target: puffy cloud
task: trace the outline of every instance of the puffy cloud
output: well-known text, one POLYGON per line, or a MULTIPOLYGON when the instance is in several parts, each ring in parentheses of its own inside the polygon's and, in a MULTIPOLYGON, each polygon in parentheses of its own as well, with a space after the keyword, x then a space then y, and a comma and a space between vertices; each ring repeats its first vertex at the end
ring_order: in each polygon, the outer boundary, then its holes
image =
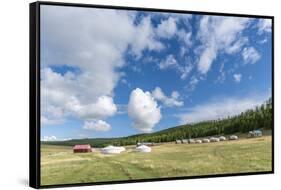
POLYGON ((41 122, 42 126, 51 125, 56 125, 64 123, 64 117, 65 113, 63 109, 60 107, 55 106, 51 104, 50 105, 46 105, 42 106, 41 111, 42 109, 43 114, 41 114, 41 122))
POLYGON ((189 91, 193 91, 198 83, 199 83, 199 79, 195 76, 192 76, 187 86, 187 90, 189 91))
POLYGON ((51 119, 52 118, 60 120, 67 115, 73 115, 81 119, 102 119, 116 114, 117 108, 113 101, 113 97, 102 95, 95 98, 91 97, 90 94, 85 96, 82 91, 79 91, 81 86, 80 87, 79 81, 73 79, 61 74, 54 72, 49 68, 42 69, 42 92, 41 90, 42 98, 42 112, 46 115, 51 119))
POLYGON ((128 113, 129 117, 133 120, 133 127, 140 131, 141 132, 148 133, 153 131, 153 127, 160 121, 161 117, 161 111, 153 97, 150 92, 145 92, 142 90, 138 88, 137 88, 131 92, 129 101, 128 106, 128 113))
POLYGON ((101 131, 106 132, 104 131, 108 131, 112 128, 111 127, 109 124, 102 120, 98 120, 96 121, 85 121, 83 128, 84 129, 90 130, 101 131))
POLYGON ((242 55, 244 60, 246 64, 248 63, 253 64, 257 62, 260 58, 261 57, 260 55, 255 48, 251 47, 245 47, 243 50, 242 55))
POLYGON ((239 83, 241 81, 242 77, 242 75, 240 74, 233 74, 233 75, 235 82, 239 83))
POLYGON ((183 57, 188 51, 192 44, 192 40, 191 36, 192 36, 191 28, 186 29, 182 28, 178 28, 177 23, 177 22, 181 21, 181 22, 185 23, 185 26, 190 26, 189 19, 192 17, 188 15, 183 15, 177 14, 179 15, 172 14, 174 15, 169 15, 165 20, 161 20, 161 22, 157 27, 155 30, 157 35, 157 37, 169 39, 173 37, 176 37, 178 41, 181 46, 180 52, 180 56, 183 57))
POLYGON ((241 113, 242 112, 255 107, 263 103, 268 97, 268 96, 250 96, 245 98, 237 97, 222 98, 203 104, 197 105, 191 108, 189 108, 189 111, 185 113, 178 115, 182 124, 189 123, 194 123, 202 121, 212 120, 225 118, 229 116, 233 116, 241 113))
POLYGON ((176 37, 182 42, 183 42, 186 47, 190 47, 191 43, 192 45, 191 35, 192 37, 192 32, 190 31, 188 31, 182 28, 179 29, 177 25, 177 22, 180 20, 184 22, 186 26, 190 26, 189 19, 190 18, 192 17, 188 15, 181 16, 183 15, 176 15, 178 16, 170 15, 169 16, 167 19, 163 20, 161 20, 161 22, 157 27, 155 30, 157 35, 157 37, 171 39, 169 38, 176 37))
POLYGON ((193 68, 193 67, 190 63, 189 65, 183 66, 178 68, 181 74, 180 77, 182 80, 186 79, 189 75, 193 68))
POLYGON ((42 124, 57 124, 53 121, 61 121, 69 115, 86 120, 95 120, 104 119, 115 114, 117 110, 116 106, 113 100, 114 95, 113 91, 123 75, 119 69, 125 65, 124 54, 129 48, 135 57, 141 57, 143 50, 158 51, 165 46, 155 39, 155 32, 151 23, 150 17, 143 17, 138 24, 135 24, 135 12, 130 12, 102 9, 64 7, 52 6, 41 6, 41 98, 42 124), (58 72, 54 67, 58 68, 62 71, 67 72, 58 72))
POLYGON ((170 68, 175 69, 180 74, 180 78, 183 80, 187 78, 193 67, 191 64, 180 65, 172 54, 170 54, 163 60, 159 63, 159 68, 160 70, 164 70, 170 68))
POLYGON ((208 16, 204 16, 200 22, 199 29, 197 37, 203 45, 200 48, 200 52, 198 64, 198 71, 202 74, 206 74, 209 70, 213 62, 216 58, 219 53, 235 53, 240 50, 247 40, 241 36, 242 31, 246 28, 249 21, 250 20, 246 18, 230 17, 208 16))
POLYGON ((70 138, 68 138, 60 139, 53 135, 49 135, 51 136, 43 136, 43 138, 41 138, 41 141, 68 141, 72 139, 70 138))
POLYGON ((237 42, 234 42, 232 46, 226 49, 226 52, 229 54, 231 54, 239 52, 241 50, 241 46, 242 47, 247 44, 249 40, 248 39, 247 37, 241 37, 241 38, 236 41, 237 42))
POLYGON ((42 126, 51 125, 56 125, 64 123, 64 119, 62 118, 54 118, 51 116, 50 115, 47 119, 47 117, 43 115, 41 115, 40 122, 41 120, 41 124, 42 126))
POLYGON ((57 140, 56 136, 52 135, 50 136, 44 136, 43 139, 40 140, 44 141, 56 141, 57 140))
MULTIPOLYGON (((191 28, 187 26, 190 26, 189 19, 193 16, 177 14, 178 15, 174 14, 173 15, 167 14, 168 17, 160 22, 155 30, 155 34, 156 33, 158 38, 162 38, 169 39, 173 37, 175 37, 180 45, 180 55, 183 59, 184 56, 188 51, 192 44, 192 37, 191 39, 192 33, 191 28), (189 28, 188 29, 184 28, 179 28, 177 24, 178 22, 182 22, 189 28)), ((172 55, 168 55, 166 59, 162 61, 159 65, 160 69, 165 69, 169 67, 177 68, 176 69, 181 73, 181 79, 185 79, 188 74, 188 69, 191 68, 187 66, 187 67, 179 65, 172 55)))
POLYGON ((180 95, 178 91, 173 91, 171 94, 171 98, 176 99, 177 99, 181 96, 180 95))
POLYGON ((153 95, 154 99, 159 101, 163 103, 165 106, 170 107, 174 107, 174 106, 178 107, 183 106, 183 102, 179 100, 179 96, 180 96, 178 92, 177 91, 173 91, 171 94, 171 97, 169 97, 165 95, 160 87, 156 87, 152 92, 152 97, 153 95))
POLYGON ((116 113, 117 109, 117 107, 114 103, 112 98, 107 96, 100 96, 95 103, 84 105, 74 105, 74 109, 73 111, 77 112, 77 113, 80 117, 85 119, 102 118, 106 118, 112 116, 116 113))
POLYGON ((151 23, 151 21, 150 17, 145 17, 140 23, 138 26, 135 26, 132 34, 130 34, 134 36, 129 43, 130 43, 132 47, 132 52, 137 56, 135 57, 140 58, 142 55, 142 51, 145 49, 158 51, 164 48, 164 45, 160 42, 155 40, 156 35, 153 27, 151 23))
POLYGON ((167 56, 166 59, 160 62, 159 67, 161 70, 166 69, 170 67, 177 67, 178 65, 177 61, 174 57, 174 56, 170 54, 170 55, 167 56))
POLYGON ((184 29, 180 29, 177 33, 178 38, 187 46, 184 47, 188 48, 192 45, 192 41, 191 36, 192 36, 192 32, 188 31, 190 32, 185 31, 184 29))
MULTIPOLYGON (((183 57, 188 51, 192 44, 192 40, 191 36, 192 36, 191 28, 188 27, 190 25, 189 20, 192 17, 188 15, 183 15, 179 14, 175 15, 176 14, 170 15, 168 14, 166 19, 162 20, 161 20, 160 24, 158 24, 156 29, 155 30, 155 34, 156 32, 158 38, 171 39, 169 38, 175 37, 178 41, 181 47, 180 52, 180 56, 183 57), (188 29, 178 27, 177 22, 183 22, 188 28, 188 29)), ((177 62, 166 62, 162 61, 160 64, 160 69, 164 69, 167 68, 173 65, 169 65, 169 63, 173 63, 175 64, 177 62)), ((181 78, 183 79, 188 75, 184 74, 183 74, 181 78)), ((177 61, 175 60, 169 60, 172 61, 177 61)), ((167 57, 170 58, 172 57, 167 57)))
POLYGON ((265 32, 271 32, 272 30, 272 23, 271 19, 259 19, 258 24, 257 22, 258 34, 262 35, 260 34, 263 34, 265 32))
POLYGON ((167 18, 169 19, 163 20, 162 20, 160 24, 157 26, 156 31, 156 32, 159 37, 166 38, 170 38, 174 36, 177 31, 177 28, 176 19, 172 17, 167 18))

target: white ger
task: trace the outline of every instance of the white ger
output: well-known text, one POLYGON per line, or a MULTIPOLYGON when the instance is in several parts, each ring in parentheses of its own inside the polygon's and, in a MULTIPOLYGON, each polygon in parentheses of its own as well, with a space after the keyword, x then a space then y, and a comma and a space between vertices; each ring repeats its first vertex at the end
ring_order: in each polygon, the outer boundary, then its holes
POLYGON ((215 137, 211 137, 210 140, 210 142, 219 142, 220 140, 220 139, 215 137))
POLYGON ((234 135, 232 135, 228 138, 231 140, 238 140, 238 136, 234 135))
POLYGON ((211 141, 208 139, 202 139, 202 142, 205 143, 209 143, 211 141))
POLYGON ((109 145, 109 146, 106 147, 101 149, 101 152, 104 154, 119 154, 123 151, 125 151, 125 148, 123 147, 121 147, 109 145))
POLYGON ((226 137, 222 136, 220 136, 219 139, 221 141, 225 141, 226 139, 226 137))
POLYGON ((136 151, 141 152, 151 152, 151 147, 145 145, 141 145, 141 146, 136 147, 136 151))

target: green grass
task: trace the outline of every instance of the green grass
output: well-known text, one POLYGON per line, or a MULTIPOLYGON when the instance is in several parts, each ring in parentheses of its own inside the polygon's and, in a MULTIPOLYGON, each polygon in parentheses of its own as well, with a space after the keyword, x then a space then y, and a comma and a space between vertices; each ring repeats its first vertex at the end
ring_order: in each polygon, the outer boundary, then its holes
POLYGON ((64 184, 108 181, 121 180, 140 179, 184 176, 192 176, 216 174, 253 172, 266 171, 271 171, 271 135, 266 137, 247 139, 241 139, 237 141, 229 141, 205 144, 180 144, 168 143, 153 147, 151 153, 144 153, 134 152, 132 146, 126 147, 127 151, 117 155, 102 155, 99 151, 88 153, 72 154, 72 147, 48 145, 41 145, 41 185, 64 184))

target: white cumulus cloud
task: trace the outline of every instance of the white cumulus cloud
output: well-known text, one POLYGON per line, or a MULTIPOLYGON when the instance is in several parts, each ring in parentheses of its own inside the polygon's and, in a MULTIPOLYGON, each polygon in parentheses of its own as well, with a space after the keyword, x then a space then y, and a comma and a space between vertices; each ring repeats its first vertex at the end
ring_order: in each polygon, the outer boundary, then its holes
POLYGON ((159 68, 162 70, 166 69, 170 67, 176 67, 178 65, 177 61, 174 57, 174 56, 170 54, 170 55, 167 56, 166 59, 161 61, 159 65, 159 68))
POLYGON ((164 48, 164 45, 160 42, 156 40, 155 41, 156 34, 155 30, 152 25, 150 17, 145 17, 140 23, 138 26, 134 26, 134 27, 131 34, 130 35, 134 36, 129 40, 132 40, 128 42, 130 43, 132 47, 132 52, 137 56, 135 57, 140 58, 142 55, 142 51, 145 49, 158 51, 164 48))
POLYGON ((213 62, 217 57, 219 53, 227 53, 229 54, 238 52, 243 46, 247 40, 241 35, 242 31, 246 28, 249 21, 250 20, 246 18, 230 17, 208 16, 204 16, 200 22, 199 29, 197 37, 202 44, 198 62, 198 71, 202 74, 206 74, 209 70, 213 62))
POLYGON ((180 95, 179 94, 177 91, 173 91, 171 94, 171 97, 166 96, 160 87, 156 87, 152 92, 152 96, 153 96, 155 100, 159 101, 165 105, 165 106, 170 107, 178 107, 183 106, 183 101, 180 101, 179 98, 180 95))
POLYGON ((193 68, 194 67, 190 64, 189 64, 185 66, 183 66, 178 68, 180 73, 181 73, 180 77, 182 80, 186 79, 189 75, 193 68))
POLYGON ((64 123, 64 119, 62 118, 52 118, 51 113, 48 118, 46 116, 42 115, 41 114, 41 118, 40 118, 42 126, 51 125, 55 125, 64 123))
POLYGON ((104 131, 102 132, 109 131, 111 128, 111 126, 106 122, 102 120, 98 120, 96 121, 85 121, 84 124, 83 129, 91 130, 100 131, 104 131))
POLYGON ((116 114, 117 108, 113 101, 113 98, 109 95, 102 95, 95 97, 88 95, 83 94, 83 87, 81 87, 78 81, 71 78, 68 78, 67 74, 64 75, 54 72, 49 68, 42 69, 42 88, 41 92, 42 98, 42 109, 44 114, 48 115, 48 118, 45 117, 43 121, 51 119, 62 120, 65 116, 69 115, 73 115, 81 119, 96 119, 105 118, 116 114))
POLYGON ((246 64, 248 63, 253 64, 257 62, 260 58, 261 57, 257 50, 253 47, 245 47, 243 50, 242 55, 244 60, 246 64))
POLYGON ((240 82, 242 78, 242 74, 236 73, 237 74, 233 74, 233 75, 235 82, 239 83, 240 82))
POLYGON ((175 16, 170 15, 167 19, 163 20, 161 20, 160 25, 159 23, 156 29, 155 29, 157 36, 157 37, 169 39, 173 37, 177 37, 180 42, 183 42, 184 48, 188 48, 190 47, 192 43, 192 39, 191 38, 192 34, 191 29, 187 30, 182 28, 178 28, 177 22, 180 20, 184 22, 188 26, 190 25, 189 20, 190 17, 187 15, 183 15, 185 16, 179 15, 175 16))
POLYGON ((85 120, 94 120, 105 119, 113 115, 117 112, 117 108, 114 102, 114 89, 123 76, 119 69, 125 65, 124 54, 130 47, 131 54, 137 57, 141 57, 144 50, 154 51, 158 51, 164 48, 163 44, 155 39, 156 35, 149 16, 143 17, 137 25, 135 22, 135 13, 122 11, 102 9, 81 8, 50 6, 42 6, 41 10, 41 100, 42 124, 47 125, 56 124, 60 121, 64 121, 65 117, 70 116, 85 120), (62 67, 66 72, 59 72, 52 68, 54 66, 58 68, 62 67))
MULTIPOLYGON (((117 111, 117 107, 114 103, 112 98, 107 96, 100 96, 97 100, 97 101, 91 104, 83 105, 74 105, 74 111, 82 118, 86 119, 101 118, 101 119, 106 118, 110 116, 113 116, 117 111)), ((70 108, 71 109, 72 105, 70 108)))
POLYGON ((133 120, 133 127, 140 131, 141 132, 148 133, 153 131, 153 127, 160 121, 161 117, 161 112, 160 107, 158 107, 157 103, 154 99, 150 92, 145 92, 141 89, 137 88, 131 92, 129 101, 128 106, 128 113, 129 117, 133 120))
POLYGON ((180 65, 173 55, 172 54, 168 54, 166 58, 159 63, 159 65, 158 65, 160 70, 173 69, 179 73, 182 80, 186 79, 189 75, 193 68, 194 67, 190 64, 180 65))
POLYGON ((271 19, 259 19, 258 23, 257 24, 258 30, 258 34, 263 34, 265 32, 271 32, 272 28, 272 23, 271 19))
POLYGON ((174 36, 177 31, 177 28, 176 19, 172 17, 167 18, 169 19, 163 20, 162 20, 160 24, 157 26, 156 31, 156 32, 159 37, 166 38, 170 38, 174 36))
POLYGON ((45 141, 56 141, 57 139, 57 137, 53 135, 49 136, 45 136, 40 140, 45 141))

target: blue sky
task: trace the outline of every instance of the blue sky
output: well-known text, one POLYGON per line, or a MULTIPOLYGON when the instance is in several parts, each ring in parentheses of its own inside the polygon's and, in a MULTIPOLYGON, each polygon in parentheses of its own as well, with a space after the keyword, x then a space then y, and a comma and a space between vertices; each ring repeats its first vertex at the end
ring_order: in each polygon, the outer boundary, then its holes
POLYGON ((41 11, 41 140, 60 140, 78 138, 92 138, 125 136, 140 133, 148 133, 183 124, 221 118, 237 114, 259 105, 271 96, 271 61, 271 20, 250 18, 181 14, 165 14, 161 13, 70 7, 48 6, 42 5, 41 11))

